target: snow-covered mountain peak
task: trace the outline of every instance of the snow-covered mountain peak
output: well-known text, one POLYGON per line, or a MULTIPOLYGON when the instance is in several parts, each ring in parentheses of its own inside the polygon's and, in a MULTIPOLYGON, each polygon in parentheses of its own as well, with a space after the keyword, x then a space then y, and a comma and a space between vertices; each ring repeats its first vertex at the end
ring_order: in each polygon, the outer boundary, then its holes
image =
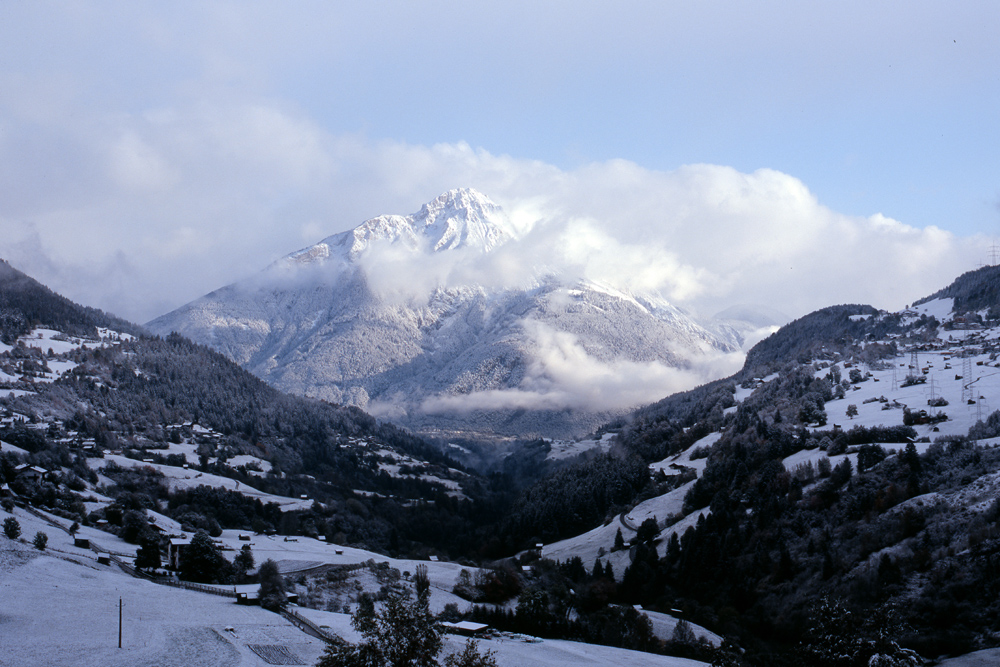
POLYGON ((353 264, 368 249, 378 243, 400 246, 414 252, 426 249, 434 252, 465 248, 488 252, 515 238, 509 219, 502 208, 474 189, 455 189, 444 193, 410 216, 384 215, 367 220, 354 229, 331 236, 312 246, 292 253, 285 258, 285 263, 293 265, 323 262, 334 256, 353 264))
POLYGON ((427 237, 435 251, 465 247, 471 247, 486 252, 490 251, 514 237, 509 220, 503 210, 486 196, 473 189, 466 188, 448 191, 422 207, 413 217, 415 227, 427 237))
POLYGON ((705 328, 657 294, 561 269, 556 258, 550 268, 533 238, 521 254, 519 229, 496 203, 472 189, 458 189, 443 193, 411 215, 382 215, 290 255, 254 279, 218 291, 149 323, 155 333, 176 331, 218 349, 274 385, 295 392, 368 409, 411 426, 554 435, 577 434, 632 406, 667 394, 681 383, 700 379, 699 360, 737 360, 739 343, 705 328))

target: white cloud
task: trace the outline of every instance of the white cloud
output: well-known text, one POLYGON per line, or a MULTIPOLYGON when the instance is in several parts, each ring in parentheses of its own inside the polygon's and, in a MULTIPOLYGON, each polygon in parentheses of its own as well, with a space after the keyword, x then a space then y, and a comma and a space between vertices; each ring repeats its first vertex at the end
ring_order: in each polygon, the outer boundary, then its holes
MULTIPOLYGON (((970 267, 970 258, 979 256, 984 238, 960 238, 935 227, 917 229, 877 214, 867 218, 843 215, 822 206, 799 179, 768 169, 746 174, 725 166, 691 165, 669 172, 651 171, 621 160, 587 165, 568 172, 541 163, 494 155, 462 145, 422 147, 383 143, 372 147, 372 158, 383 170, 387 161, 396 169, 394 183, 424 183, 424 195, 413 193, 413 204, 393 212, 414 211, 420 202, 451 186, 473 185, 516 213, 525 234, 516 251, 509 247, 491 263, 472 267, 481 274, 504 265, 503 275, 526 275, 552 265, 627 289, 657 289, 679 305, 707 314, 737 302, 761 302, 797 316, 831 303, 862 302, 893 309, 936 290, 970 267), (525 222, 531 217, 542 219, 532 228, 525 222)), ((447 282, 455 266, 438 267, 434 280, 447 282)))
POLYGON ((519 387, 514 389, 480 391, 459 395, 439 395, 425 400, 420 409, 427 413, 465 413, 476 410, 515 409, 521 408, 561 410, 568 408, 592 411, 615 411, 638 407, 673 393, 734 373, 743 365, 742 353, 709 353, 697 359, 691 368, 675 368, 659 362, 644 363, 620 359, 605 361, 590 356, 574 334, 555 330, 539 321, 527 320, 521 323, 530 335, 534 356, 519 387))
POLYGON ((21 115, 8 115, 0 148, 0 215, 9 226, 30 225, 36 241, 29 252, 16 233, 0 237, 0 253, 54 289, 141 322, 229 282, 254 274, 276 258, 382 213, 411 213, 444 190, 469 185, 503 205, 524 237, 517 248, 504 249, 489 263, 457 255, 448 262, 425 266, 403 259, 383 287, 393 289, 392 279, 402 277, 411 293, 476 277, 488 284, 519 282, 553 267, 632 290, 656 289, 679 305, 706 314, 734 303, 761 302, 797 316, 826 304, 851 301, 895 308, 942 287, 980 257, 984 239, 957 237, 936 227, 915 228, 879 215, 853 218, 825 208, 799 179, 767 168, 744 174, 730 167, 699 164, 659 172, 622 160, 589 163, 568 171, 543 162, 498 155, 460 143, 425 146, 370 140, 359 134, 331 135, 302 113, 274 102, 234 99, 153 109, 133 114, 66 116, 40 115, 24 119, 34 106, 24 101, 21 115), (129 294, 107 283, 95 267, 128 265, 129 294), (39 162, 12 169, 22 155, 60 155, 59 165, 39 162), (31 134, 40 123, 46 131, 31 134))
POLYGON ((167 188, 176 181, 177 175, 170 169, 161 156, 132 131, 124 133, 112 147, 109 158, 111 175, 121 186, 154 189, 167 188))

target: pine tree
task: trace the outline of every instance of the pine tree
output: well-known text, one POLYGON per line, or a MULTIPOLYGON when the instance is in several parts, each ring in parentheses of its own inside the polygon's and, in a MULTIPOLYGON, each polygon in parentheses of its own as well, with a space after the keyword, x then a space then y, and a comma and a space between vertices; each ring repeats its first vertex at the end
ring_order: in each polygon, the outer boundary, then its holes
POLYGON ((612 551, 618 551, 624 549, 625 546, 623 537, 620 526, 616 533, 613 544, 612 551))
POLYGON ((652 542, 660 531, 655 517, 649 517, 640 524, 636 537, 636 542, 641 543, 652 542))

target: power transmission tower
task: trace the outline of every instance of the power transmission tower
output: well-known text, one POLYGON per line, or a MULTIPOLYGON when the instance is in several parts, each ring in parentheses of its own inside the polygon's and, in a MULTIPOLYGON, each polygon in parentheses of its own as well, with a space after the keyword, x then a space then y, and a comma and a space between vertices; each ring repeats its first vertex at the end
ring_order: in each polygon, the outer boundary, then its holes
POLYGON ((973 391, 971 383, 973 382, 972 375, 972 360, 968 353, 962 352, 962 401, 967 404, 973 400, 973 391))
POLYGON ((918 352, 916 348, 912 348, 910 356, 910 365, 911 373, 914 378, 918 377, 921 371, 920 370, 918 352))

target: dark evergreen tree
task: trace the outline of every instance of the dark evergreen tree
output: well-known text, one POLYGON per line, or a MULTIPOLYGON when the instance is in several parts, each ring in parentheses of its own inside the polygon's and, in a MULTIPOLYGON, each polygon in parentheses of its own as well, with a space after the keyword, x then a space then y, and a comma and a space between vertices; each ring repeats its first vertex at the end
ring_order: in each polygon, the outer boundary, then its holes
POLYGON ((36 549, 41 550, 45 550, 48 542, 48 538, 47 534, 41 531, 37 531, 33 539, 33 544, 36 549))
POLYGON ((155 569, 160 567, 162 563, 159 539, 152 531, 147 531, 142 537, 140 543, 140 548, 136 551, 135 567, 139 569, 155 569))
POLYGON ((151 530, 144 510, 140 511, 134 510, 129 510, 124 513, 122 521, 122 527, 120 536, 123 540, 132 544, 141 544, 143 540, 151 530))
POLYGON ((258 574, 260 585, 258 598, 262 607, 274 611, 284 608, 287 603, 284 581, 280 574, 276 563, 269 558, 260 567, 258 574))
POLYGON ((206 532, 199 530, 193 537, 191 542, 183 552, 180 565, 180 577, 185 580, 203 583, 209 583, 220 582, 227 578, 228 563, 206 532))
POLYGON ((660 531, 655 517, 648 517, 639 526, 636 537, 636 543, 647 543, 653 541, 660 531))
POLYGON ((234 566, 238 572, 245 574, 248 571, 253 569, 255 565, 254 557, 250 545, 244 545, 234 559, 234 566))
POLYGON ((4 520, 3 527, 5 536, 10 539, 17 539, 21 533, 21 526, 15 517, 9 517, 4 520))

